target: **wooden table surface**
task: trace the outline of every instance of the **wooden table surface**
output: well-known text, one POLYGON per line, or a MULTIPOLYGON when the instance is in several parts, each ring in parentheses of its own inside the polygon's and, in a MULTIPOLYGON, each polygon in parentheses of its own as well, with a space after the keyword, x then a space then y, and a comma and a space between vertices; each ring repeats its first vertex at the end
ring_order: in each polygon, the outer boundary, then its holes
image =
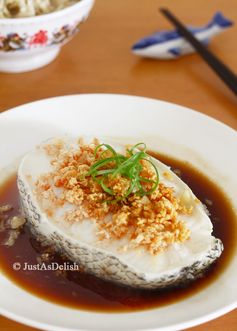
MULTIPOLYGON (((98 0, 88 20, 81 28, 81 32, 67 45, 63 49, 59 57, 51 64, 44 68, 33 72, 22 74, 0 74, 0 112, 21 104, 44 98, 62 95, 80 93, 120 93, 145 96, 165 100, 183 105, 209 115, 237 129, 237 99, 215 75, 203 61, 195 54, 172 61, 141 60, 130 53, 130 46, 141 37, 155 30, 170 27, 169 23, 157 12, 158 6, 168 6, 181 19, 186 23, 200 25, 207 23, 216 11, 220 10, 229 18, 237 23, 237 0, 231 0, 200 1, 181 0, 177 1, 169 0, 126 0, 120 1, 98 0)), ((217 55, 237 73, 237 24, 222 34, 217 36, 212 42, 210 48, 217 55)), ((237 309, 219 319, 191 329, 192 331, 221 330, 232 331, 237 330, 237 309)), ((0 331, 29 331, 34 329, 13 322, 0 316, 0 331)))

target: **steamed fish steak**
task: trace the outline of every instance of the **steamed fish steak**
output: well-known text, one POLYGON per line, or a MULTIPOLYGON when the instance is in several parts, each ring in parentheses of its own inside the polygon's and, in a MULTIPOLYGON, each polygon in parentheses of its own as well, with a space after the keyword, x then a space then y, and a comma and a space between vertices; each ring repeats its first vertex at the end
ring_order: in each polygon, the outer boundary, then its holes
POLYGON ((182 180, 164 164, 146 154, 146 146, 142 143, 132 146, 126 146, 105 142, 101 143, 96 139, 78 139, 65 137, 51 139, 37 147, 23 158, 18 171, 18 185, 23 211, 32 230, 38 239, 54 245, 59 252, 63 252, 68 258, 80 265, 82 269, 101 278, 134 287, 152 289, 185 283, 202 276, 208 267, 221 255, 223 248, 222 242, 212 235, 213 227, 205 207, 182 180))

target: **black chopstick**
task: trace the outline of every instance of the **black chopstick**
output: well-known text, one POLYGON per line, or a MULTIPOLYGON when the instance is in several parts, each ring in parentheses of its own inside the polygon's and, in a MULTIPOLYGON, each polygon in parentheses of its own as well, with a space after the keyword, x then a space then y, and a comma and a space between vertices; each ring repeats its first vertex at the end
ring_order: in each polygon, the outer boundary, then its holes
POLYGON ((237 76, 221 61, 210 51, 185 27, 168 9, 164 8, 160 8, 160 12, 176 27, 178 31, 194 48, 199 54, 216 73, 237 96, 237 76))

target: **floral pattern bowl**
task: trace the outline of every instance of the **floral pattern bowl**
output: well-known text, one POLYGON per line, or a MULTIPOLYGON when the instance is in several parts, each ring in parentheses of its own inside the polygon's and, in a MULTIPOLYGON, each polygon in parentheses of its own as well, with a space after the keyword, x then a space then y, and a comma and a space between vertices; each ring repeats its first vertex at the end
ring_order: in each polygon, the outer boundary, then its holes
POLYGON ((75 4, 59 11, 43 15, 33 17, 8 19, 0 19, 0 71, 13 73, 30 71, 45 66, 54 60, 59 53, 62 46, 74 36, 79 29, 79 25, 87 19, 95 0, 81 0, 75 4))

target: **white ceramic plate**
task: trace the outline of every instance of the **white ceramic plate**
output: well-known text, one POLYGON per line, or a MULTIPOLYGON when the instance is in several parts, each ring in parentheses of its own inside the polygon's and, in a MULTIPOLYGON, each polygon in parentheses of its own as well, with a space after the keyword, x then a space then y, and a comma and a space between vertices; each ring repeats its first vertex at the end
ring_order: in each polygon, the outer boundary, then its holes
MULTIPOLYGON (((186 108, 161 101, 138 97, 105 94, 95 95, 87 94, 62 97, 45 100, 21 106, 0 115, 0 173, 17 158, 45 139, 57 135, 68 133, 75 135, 111 136, 124 141, 145 141, 152 148, 179 158, 187 159, 221 184, 237 209, 237 178, 236 174, 237 164, 237 132, 217 121, 186 108)), ((196 325, 217 317, 237 307, 237 288, 236 284, 237 264, 237 255, 221 276, 207 288, 187 299, 158 309, 132 313, 96 313, 71 309, 42 300, 18 287, 2 275, 0 275, 0 313, 10 318, 29 325, 50 331, 81 330, 175 330, 182 329, 196 325)))

